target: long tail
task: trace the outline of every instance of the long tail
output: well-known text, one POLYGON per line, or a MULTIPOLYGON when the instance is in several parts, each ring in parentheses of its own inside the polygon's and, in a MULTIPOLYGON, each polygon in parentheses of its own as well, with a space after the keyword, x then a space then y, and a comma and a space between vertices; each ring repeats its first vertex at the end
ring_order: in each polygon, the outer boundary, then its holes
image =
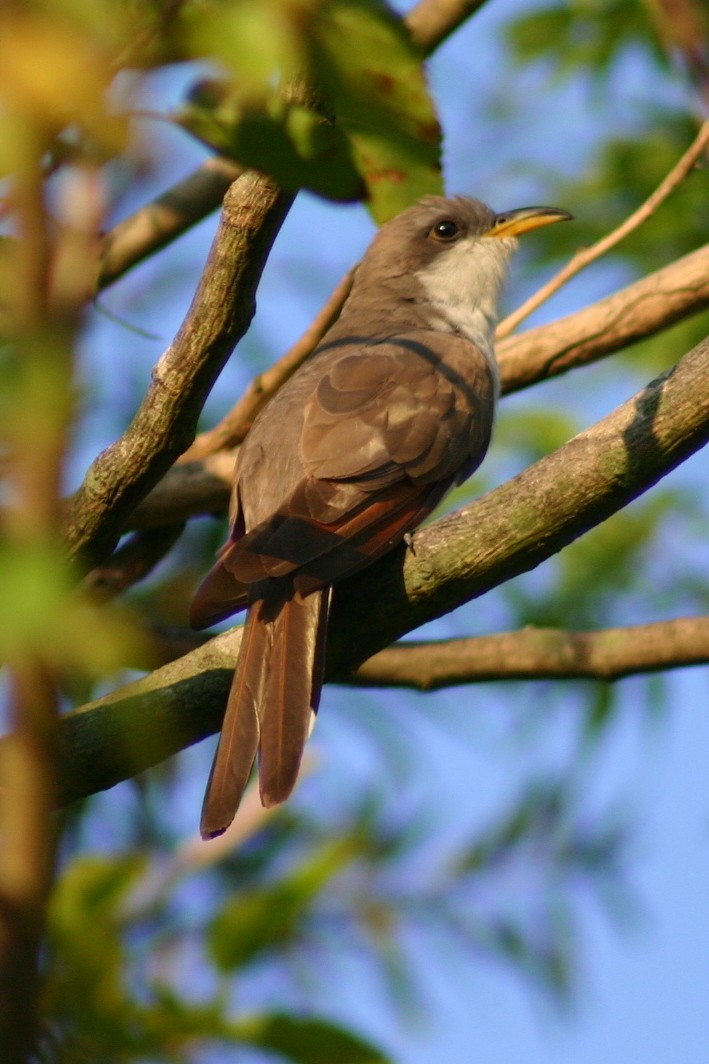
POLYGON ((249 610, 220 737, 202 808, 201 833, 203 838, 212 838, 222 833, 232 821, 240 802, 258 750, 261 800, 266 807, 278 804, 287 798, 295 785, 303 751, 319 701, 322 679, 329 593, 328 588, 302 597, 297 593, 291 598, 275 605, 258 600, 249 610))

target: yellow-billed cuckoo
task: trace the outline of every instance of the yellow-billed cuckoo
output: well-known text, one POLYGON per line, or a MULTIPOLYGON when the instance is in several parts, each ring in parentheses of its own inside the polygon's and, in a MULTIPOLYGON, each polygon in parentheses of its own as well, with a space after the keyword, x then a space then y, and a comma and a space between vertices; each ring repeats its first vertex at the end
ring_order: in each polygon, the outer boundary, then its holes
POLYGON ((428 197, 381 227, 357 269, 352 289, 339 318, 310 357, 260 413, 238 453, 232 500, 232 531, 217 563, 196 593, 190 618, 194 627, 206 627, 245 607, 249 608, 221 734, 204 801, 200 831, 205 839, 222 833, 233 819, 258 752, 261 800, 267 807, 284 801, 292 791, 320 694, 331 585, 367 566, 397 544, 428 515, 452 486, 461 483, 482 461, 490 439, 499 385, 493 342, 499 299, 517 234, 571 217, 567 212, 542 206, 497 213, 473 198, 428 197))

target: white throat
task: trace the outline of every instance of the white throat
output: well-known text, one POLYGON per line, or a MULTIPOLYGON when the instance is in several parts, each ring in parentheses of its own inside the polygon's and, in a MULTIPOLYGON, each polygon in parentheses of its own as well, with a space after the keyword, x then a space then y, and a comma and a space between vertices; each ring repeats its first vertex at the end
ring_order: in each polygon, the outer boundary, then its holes
POLYGON ((513 238, 469 237, 442 251, 430 265, 416 273, 434 313, 432 327, 462 335, 478 346, 484 353, 493 371, 497 376, 497 365, 494 352, 494 334, 499 312, 498 304, 502 289, 507 278, 509 259, 516 249, 517 241, 513 238))

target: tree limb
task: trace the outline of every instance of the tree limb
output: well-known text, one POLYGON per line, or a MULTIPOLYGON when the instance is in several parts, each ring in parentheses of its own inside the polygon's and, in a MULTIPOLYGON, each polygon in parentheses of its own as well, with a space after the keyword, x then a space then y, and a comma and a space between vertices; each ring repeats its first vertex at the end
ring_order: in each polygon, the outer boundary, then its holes
POLYGON ((101 250, 98 289, 104 289, 124 275, 131 268, 166 246, 220 206, 230 186, 244 170, 231 160, 217 156, 208 158, 200 167, 165 191, 155 199, 115 225, 104 237, 101 250))
POLYGON ((267 178, 248 173, 232 185, 225 199, 219 227, 190 309, 176 337, 154 369, 149 390, 126 433, 94 460, 82 485, 68 506, 66 541, 70 554, 92 564, 109 555, 124 527, 128 515, 192 441, 199 414, 206 397, 238 339, 246 332, 255 309, 255 292, 265 260, 293 198, 267 178))
POLYGON ((461 24, 483 6, 486 0, 421 0, 405 17, 404 22, 408 29, 414 42, 428 55, 453 33, 461 24))
MULTIPOLYGON (((355 670, 364 660, 418 626, 440 616, 518 574, 530 570, 640 495, 709 440, 709 339, 606 418, 530 468, 461 511, 417 532, 410 548, 401 547, 351 580, 337 586, 329 638, 327 675, 340 677, 355 670)), ((236 632, 224 634, 149 676, 63 718, 63 794, 65 802, 103 788, 144 769, 218 728, 235 661, 236 632)))
POLYGON ((172 548, 182 533, 184 525, 179 523, 135 533, 100 566, 88 573, 81 585, 82 590, 87 593, 93 605, 110 600, 150 574, 172 548))
POLYGON ((502 341, 497 347, 503 393, 511 393, 543 380, 557 376, 571 369, 597 361, 652 335, 709 306, 709 244, 576 313, 502 341))
MULTIPOLYGON (((589 679, 610 682, 632 675, 644 674, 709 663, 709 616, 690 616, 665 621, 588 631, 579 631, 530 626, 516 631, 436 641, 402 641, 380 651, 362 663, 357 670, 342 677, 333 674, 331 681, 358 687, 401 687, 430 691, 452 686, 494 681, 572 679, 589 679)), ((187 629, 158 625, 148 631, 153 642, 129 660, 130 667, 143 670, 167 664, 207 644, 210 636, 187 629)))
POLYGON ((628 676, 709 663, 709 617, 696 616, 634 626, 610 628, 596 631, 565 631, 548 628, 526 628, 519 631, 436 642, 408 642, 395 644, 366 660, 347 682, 356 686, 403 687, 426 691, 457 685, 489 681, 571 679, 617 680, 628 676))

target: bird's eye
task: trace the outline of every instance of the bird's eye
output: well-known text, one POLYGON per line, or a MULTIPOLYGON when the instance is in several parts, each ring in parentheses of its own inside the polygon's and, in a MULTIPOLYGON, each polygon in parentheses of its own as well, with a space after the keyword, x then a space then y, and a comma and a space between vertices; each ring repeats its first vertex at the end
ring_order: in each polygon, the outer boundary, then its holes
POLYGON ((435 223, 429 232, 429 236, 441 242, 451 242, 457 238, 460 232, 458 224, 453 219, 444 219, 435 223))

